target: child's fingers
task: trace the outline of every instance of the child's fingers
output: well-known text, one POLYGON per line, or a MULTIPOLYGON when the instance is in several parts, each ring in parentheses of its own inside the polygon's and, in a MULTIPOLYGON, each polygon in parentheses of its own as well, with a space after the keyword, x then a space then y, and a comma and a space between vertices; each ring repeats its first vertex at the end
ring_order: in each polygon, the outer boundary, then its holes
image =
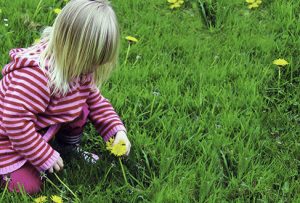
POLYGON ((126 141, 127 153, 126 151, 126 156, 128 156, 130 152, 131 147, 131 143, 128 141, 127 143, 126 141))
POLYGON ((130 152, 130 147, 126 153, 126 156, 128 156, 130 152))
POLYGON ((53 167, 52 167, 48 170, 50 172, 48 173, 53 173, 53 167))
POLYGON ((60 166, 56 163, 55 165, 54 163, 54 168, 56 172, 60 171, 60 166))
POLYGON ((61 157, 60 156, 57 162, 57 163, 61 169, 62 168, 64 167, 63 161, 61 157))

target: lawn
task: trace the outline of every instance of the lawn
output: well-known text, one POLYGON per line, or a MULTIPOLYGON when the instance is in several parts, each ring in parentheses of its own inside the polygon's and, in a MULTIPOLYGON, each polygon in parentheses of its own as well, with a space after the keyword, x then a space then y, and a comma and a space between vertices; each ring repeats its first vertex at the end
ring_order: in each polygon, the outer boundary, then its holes
MULTIPOLYGON (((250 9, 244 0, 187 0, 178 8, 170 9, 167 0, 112 0, 111 3, 117 14, 121 31, 121 45, 119 63, 111 78, 102 89, 102 94, 109 99, 127 127, 128 135, 132 145, 130 157, 118 160, 105 149, 105 144, 90 123, 86 126, 82 147, 86 150, 99 154, 101 160, 95 164, 90 164, 75 157, 65 160, 66 166, 63 172, 57 174, 64 184, 53 175, 48 176, 45 186, 41 194, 33 196, 6 193, 2 196, 4 189, 0 192, 3 202, 33 202, 33 199, 42 195, 47 196, 49 201, 51 195, 62 196, 65 202, 75 201, 75 195, 82 202, 252 202, 300 202, 300 100, 300 60, 300 38, 299 13, 300 1, 270 0, 263 0, 259 7, 250 9), (284 59, 290 63, 285 67, 274 65, 273 61, 280 58, 284 59), (139 41, 129 46, 125 36, 137 37, 139 41)), ((0 0, 0 64, 2 68, 9 60, 8 52, 11 48, 28 46, 38 39, 41 28, 52 24, 55 18, 54 8, 62 8, 66 3, 62 0, 0 0)))

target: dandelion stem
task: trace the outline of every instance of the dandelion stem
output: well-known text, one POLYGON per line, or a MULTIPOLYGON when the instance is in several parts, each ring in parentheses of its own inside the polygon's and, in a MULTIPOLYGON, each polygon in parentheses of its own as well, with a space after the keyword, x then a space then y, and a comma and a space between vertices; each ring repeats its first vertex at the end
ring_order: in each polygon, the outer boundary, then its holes
POLYGON ((68 188, 66 189, 70 191, 73 196, 74 196, 76 200, 80 200, 79 199, 75 193, 60 179, 57 175, 58 174, 54 173, 55 176, 59 181, 63 186, 64 184, 64 187, 68 188))
POLYGON ((63 192, 47 177, 45 177, 47 182, 48 182, 53 186, 61 193, 63 192))
POLYGON ((127 186, 128 184, 128 183, 125 172, 121 159, 120 157, 119 160, 121 167, 124 179, 126 183, 127 186))
POLYGON ((280 86, 281 74, 280 67, 278 67, 278 94, 279 96, 280 86))
POLYGON ((127 49, 125 60, 124 63, 124 65, 126 65, 129 54, 130 48, 130 42, 127 49))
POLYGON ((6 184, 4 189, 4 193, 3 191, 0 202, 3 202, 3 199, 8 187, 9 181, 8 179, 6 182, 6 184))

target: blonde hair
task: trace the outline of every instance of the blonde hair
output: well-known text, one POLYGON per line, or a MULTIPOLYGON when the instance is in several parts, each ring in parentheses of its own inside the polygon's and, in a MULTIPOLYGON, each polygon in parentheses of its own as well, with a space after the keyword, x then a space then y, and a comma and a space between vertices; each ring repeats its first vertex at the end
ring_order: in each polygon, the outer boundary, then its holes
POLYGON ((119 30, 116 16, 109 3, 105 0, 72 0, 65 6, 55 20, 53 27, 49 27, 44 30, 42 36, 48 43, 40 58, 40 67, 49 74, 49 87, 52 87, 52 94, 60 94, 65 95, 69 89, 69 82, 78 77, 84 74, 93 73, 92 83, 99 88, 109 77, 112 70, 117 62, 119 46, 119 30), (45 70, 48 63, 48 71, 45 70))

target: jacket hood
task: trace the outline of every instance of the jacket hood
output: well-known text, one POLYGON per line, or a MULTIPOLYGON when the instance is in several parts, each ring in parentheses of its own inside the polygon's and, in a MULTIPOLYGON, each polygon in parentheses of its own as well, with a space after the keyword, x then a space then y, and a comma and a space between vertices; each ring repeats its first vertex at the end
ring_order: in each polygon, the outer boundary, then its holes
POLYGON ((16 48, 9 51, 9 54, 11 62, 4 66, 2 70, 2 75, 4 76, 13 71, 16 70, 26 67, 33 67, 38 66, 39 62, 40 54, 46 47, 46 42, 41 42, 39 43, 27 48, 16 48))

